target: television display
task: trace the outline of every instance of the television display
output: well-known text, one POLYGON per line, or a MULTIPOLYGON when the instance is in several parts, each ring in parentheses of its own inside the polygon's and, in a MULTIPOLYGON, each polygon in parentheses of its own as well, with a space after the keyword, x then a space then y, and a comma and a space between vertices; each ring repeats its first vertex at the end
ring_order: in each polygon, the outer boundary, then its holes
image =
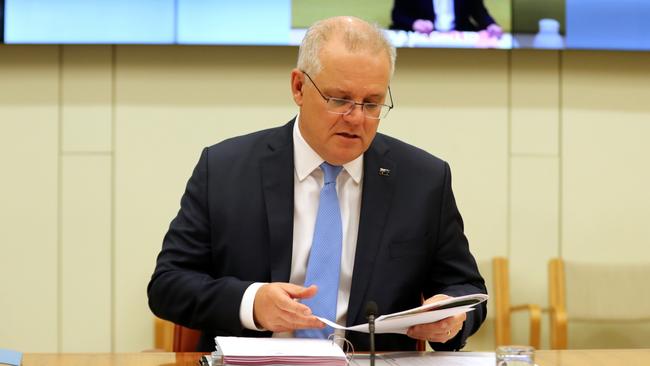
POLYGON ((5 43, 19 44, 158 44, 249 45, 299 45, 307 27, 315 20, 336 15, 355 15, 376 23, 387 30, 388 37, 399 47, 416 47, 511 48, 509 0, 359 0, 355 1, 339 0, 322 1, 318 0, 125 0, 4 0, 6 17, 4 24, 5 43), (405 25, 405 19, 408 24, 420 20, 425 26, 414 30, 405 25))
POLYGON ((650 50, 650 1, 646 0, 548 0, 542 1, 520 0, 512 0, 513 48, 587 49, 618 50, 650 50))
POLYGON ((615 1, 603 0, 566 0, 566 21, 567 27, 566 48, 577 49, 611 49, 634 50, 650 50, 650 0, 619 0, 615 1))
POLYGON ((316 20, 336 15, 354 15, 376 23, 386 30, 387 35, 397 47, 503 48, 650 50, 650 0, 543 0, 328 0, 91 0, 0 0, 0 41, 9 44, 189 44, 212 45, 298 45, 307 27, 316 20))

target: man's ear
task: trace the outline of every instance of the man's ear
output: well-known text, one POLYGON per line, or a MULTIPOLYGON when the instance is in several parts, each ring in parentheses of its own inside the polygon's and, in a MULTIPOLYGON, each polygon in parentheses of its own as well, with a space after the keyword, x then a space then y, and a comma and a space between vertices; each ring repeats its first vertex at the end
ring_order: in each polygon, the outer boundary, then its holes
POLYGON ((302 106, 303 100, 303 94, 302 89, 304 85, 304 74, 297 68, 292 70, 291 75, 291 88, 292 94, 294 101, 298 106, 302 106))

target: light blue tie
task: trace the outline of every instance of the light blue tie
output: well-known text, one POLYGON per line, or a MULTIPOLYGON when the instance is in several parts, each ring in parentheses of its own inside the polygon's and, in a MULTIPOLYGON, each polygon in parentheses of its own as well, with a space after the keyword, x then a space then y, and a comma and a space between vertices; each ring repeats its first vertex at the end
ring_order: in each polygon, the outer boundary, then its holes
MULTIPOLYGON (((304 287, 314 284, 318 286, 318 293, 312 298, 301 301, 312 309, 313 314, 336 322, 336 314, 342 244, 342 226, 340 208, 336 188, 336 179, 342 168, 341 166, 334 166, 324 162, 320 166, 324 173, 324 185, 320 193, 320 199, 314 232, 313 240, 308 262, 304 287)), ((306 338, 327 338, 334 330, 327 325, 324 329, 303 329, 294 331, 295 337, 306 338)))

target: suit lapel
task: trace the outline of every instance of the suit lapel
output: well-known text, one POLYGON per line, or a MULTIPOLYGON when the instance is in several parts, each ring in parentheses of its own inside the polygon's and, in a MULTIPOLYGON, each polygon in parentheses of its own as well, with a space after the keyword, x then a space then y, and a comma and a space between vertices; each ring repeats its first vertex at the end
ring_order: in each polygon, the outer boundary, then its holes
POLYGON ((373 143, 364 156, 364 168, 362 200, 358 235, 348 311, 347 320, 348 325, 353 325, 366 301, 371 299, 365 299, 367 289, 375 269, 375 262, 381 241, 395 187, 396 166, 388 157, 388 149, 381 135, 377 135, 373 143), (389 169, 388 176, 385 170, 381 176, 379 172, 382 169, 389 169))
POLYGON ((294 201, 294 167, 293 144, 292 136, 294 121, 292 121, 278 130, 269 140, 268 149, 268 155, 261 160, 262 182, 269 234, 270 249, 271 282, 289 282, 291 265, 294 201))

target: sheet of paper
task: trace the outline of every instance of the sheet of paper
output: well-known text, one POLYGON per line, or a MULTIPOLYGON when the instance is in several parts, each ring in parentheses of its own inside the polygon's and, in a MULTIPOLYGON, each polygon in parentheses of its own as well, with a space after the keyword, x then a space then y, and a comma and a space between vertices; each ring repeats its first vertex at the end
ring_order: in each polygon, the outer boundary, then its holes
MULTIPOLYGON (((409 353, 377 355, 375 366, 495 366, 495 354, 492 352, 433 352, 419 354, 409 353)), ((355 355, 350 362, 349 366, 368 366, 370 363, 368 355, 355 355)))
POLYGON ((469 305, 476 305, 487 300, 489 296, 485 294, 471 294, 468 295, 450 298, 423 305, 407 310, 399 312, 380 316, 377 320, 381 320, 411 314, 446 308, 469 305))
MULTIPOLYGON (((384 333, 393 333, 406 334, 407 329, 411 326, 419 324, 431 323, 452 316, 474 310, 472 306, 460 307, 420 313, 375 322, 375 333, 379 334, 384 333)), ((327 319, 318 317, 322 321, 328 325, 336 329, 349 330, 367 333, 369 332, 368 323, 348 327, 342 326, 327 319)))
MULTIPOLYGON (((468 312, 473 311, 475 306, 488 299, 488 295, 484 294, 474 294, 447 299, 424 305, 411 309, 395 313, 383 315, 378 317, 375 322, 375 333, 393 333, 406 334, 407 329, 411 326, 419 324, 432 323, 449 317, 468 312)), ((368 333, 368 323, 347 327, 343 326, 321 317, 317 317, 322 321, 328 325, 336 329, 357 331, 368 333)))

